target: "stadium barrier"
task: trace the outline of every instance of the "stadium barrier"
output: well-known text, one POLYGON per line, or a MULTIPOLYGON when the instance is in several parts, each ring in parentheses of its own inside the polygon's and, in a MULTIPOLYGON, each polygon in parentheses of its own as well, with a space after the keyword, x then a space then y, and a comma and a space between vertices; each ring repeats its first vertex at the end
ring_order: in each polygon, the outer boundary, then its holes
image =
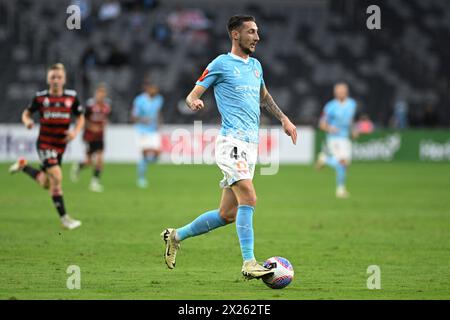
MULTIPOLYGON (((160 162, 164 163, 187 164, 214 164, 214 143, 218 130, 218 126, 204 125, 196 121, 193 125, 164 125, 161 131, 162 151, 160 162)), ((299 135, 297 145, 293 145, 290 138, 281 131, 279 126, 261 127, 260 134, 259 159, 261 164, 287 163, 308 164, 312 163, 314 159, 314 141, 315 133, 312 127, 299 127, 299 135)), ((0 129, 0 161, 5 162, 15 161, 19 156, 23 156, 32 161, 38 161, 36 149, 36 141, 39 130, 37 126, 31 130, 27 130, 21 125, 1 124, 0 129)), ((106 131, 105 144, 105 161, 123 163, 136 162, 140 156, 136 143, 135 131, 132 125, 109 125, 106 131)), ((85 148, 80 135, 74 141, 69 144, 64 155, 64 161, 80 161, 84 156, 85 148)))
MULTIPOLYGON (((370 134, 360 135, 352 144, 352 153, 353 161, 399 161, 446 162, 450 161, 450 130, 438 129, 409 129, 400 131, 388 130, 377 130, 370 134)), ((316 148, 317 152, 325 147, 325 133, 317 131, 316 134, 316 148)))

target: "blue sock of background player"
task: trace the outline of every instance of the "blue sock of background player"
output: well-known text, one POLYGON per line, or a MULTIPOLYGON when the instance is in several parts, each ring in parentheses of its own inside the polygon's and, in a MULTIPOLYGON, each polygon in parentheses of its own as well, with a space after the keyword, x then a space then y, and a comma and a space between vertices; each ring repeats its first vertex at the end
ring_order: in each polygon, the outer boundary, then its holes
POLYGON ((326 164, 333 168, 336 172, 336 181, 337 187, 343 187, 345 186, 346 176, 346 166, 340 163, 336 158, 329 156, 328 156, 326 160, 326 164))
POLYGON ((138 163, 137 168, 138 179, 142 181, 146 180, 146 174, 148 167, 148 166, 150 163, 154 163, 156 160, 156 156, 152 155, 148 155, 141 158, 138 163))

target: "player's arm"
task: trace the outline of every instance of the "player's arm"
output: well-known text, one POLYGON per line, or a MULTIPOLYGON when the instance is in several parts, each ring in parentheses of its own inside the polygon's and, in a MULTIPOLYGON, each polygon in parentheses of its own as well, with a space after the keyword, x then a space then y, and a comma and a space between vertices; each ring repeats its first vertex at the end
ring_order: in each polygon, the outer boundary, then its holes
POLYGON ((22 114, 21 119, 26 128, 29 129, 33 128, 34 124, 34 122, 31 115, 39 109, 39 104, 37 100, 36 96, 35 96, 29 106, 24 110, 22 114))
POLYGON ((339 131, 336 127, 329 125, 329 124, 327 120, 326 110, 323 115, 321 117, 319 121, 319 129, 328 133, 335 133, 338 131, 339 131))
POLYGON ((72 115, 76 116, 75 125, 73 130, 70 130, 66 131, 66 136, 65 140, 68 142, 74 139, 83 128, 85 124, 85 109, 80 103, 77 97, 76 96, 72 105, 72 115))
POLYGON ((152 118, 148 117, 139 116, 133 111, 131 115, 131 119, 132 123, 136 123, 149 124, 152 118))
POLYGON ((359 136, 360 134, 358 126, 356 121, 354 120, 356 119, 360 119, 361 115, 361 114, 359 111, 360 108, 357 105, 356 108, 355 114, 352 119, 351 128, 351 136, 353 140, 356 140, 359 136))
POLYGON ((287 135, 291 137, 293 143, 296 144, 297 134, 296 127, 282 111, 275 102, 265 86, 266 85, 262 85, 260 101, 261 108, 263 108, 278 119, 281 122, 283 129, 287 135))
POLYGON ((138 116, 133 113, 132 113, 131 117, 131 121, 134 123, 149 124, 151 122, 151 118, 150 117, 138 116))
POLYGON ((149 117, 141 116, 140 105, 140 103, 138 99, 135 99, 133 103, 133 105, 131 115, 131 119, 132 123, 148 124, 151 122, 151 118, 149 117))
POLYGON ((335 133, 337 130, 338 129, 334 127, 329 125, 327 121, 325 116, 322 116, 319 122, 319 129, 320 129, 328 133, 335 133))
POLYGON ((355 140, 359 137, 360 134, 357 126, 355 125, 352 126, 351 135, 352 139, 355 140))
POLYGON ((204 108, 204 104, 202 100, 200 99, 206 90, 206 88, 202 86, 198 85, 196 85, 186 98, 186 103, 189 108, 194 111, 204 108))
POLYGON ((84 126, 85 122, 85 118, 84 114, 79 114, 76 119, 75 121, 75 125, 74 129, 67 132, 66 135, 66 141, 70 141, 74 139, 82 129, 84 126))
POLYGON ((21 119, 23 123, 27 129, 30 129, 34 126, 34 122, 32 118, 30 110, 28 108, 23 111, 21 119))
POLYGON ((356 139, 359 137, 359 132, 357 123, 356 123, 353 118, 352 121, 350 125, 350 134, 351 138, 355 140, 356 139))

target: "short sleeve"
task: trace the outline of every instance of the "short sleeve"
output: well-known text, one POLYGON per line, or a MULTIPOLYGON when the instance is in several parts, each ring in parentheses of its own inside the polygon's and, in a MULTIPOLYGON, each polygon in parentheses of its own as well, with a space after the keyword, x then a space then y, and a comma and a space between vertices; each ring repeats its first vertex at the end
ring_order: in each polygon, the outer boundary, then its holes
POLYGON ((35 96, 27 108, 27 109, 30 113, 34 113, 34 112, 38 111, 39 107, 39 104, 37 100, 37 97, 35 96))
POLYGON ((321 119, 327 121, 328 123, 331 113, 332 105, 329 101, 325 106, 322 113, 321 118, 321 119))
POLYGON ((265 85, 264 76, 264 72, 261 64, 258 60, 258 66, 259 64, 261 82, 261 87, 264 87, 265 85))
POLYGON ((106 111, 106 115, 111 115, 112 113, 112 103, 110 99, 108 98, 105 99, 106 111))
POLYGON ((82 104, 80 104, 80 103, 77 96, 75 96, 74 99, 71 109, 72 109, 72 114, 76 115, 74 116, 80 116, 78 115, 84 114, 84 108, 82 104))
POLYGON ((215 59, 209 64, 200 77, 197 81, 196 85, 204 86, 202 87, 208 88, 211 86, 216 84, 220 79, 222 75, 222 66, 221 68, 222 63, 217 59, 215 59))
POLYGON ((139 96, 135 98, 133 102, 132 113, 134 117, 139 117, 141 112, 140 111, 140 101, 139 96))
POLYGON ((85 116, 88 117, 91 115, 92 111, 92 106, 93 108, 92 101, 90 98, 86 103, 85 108, 85 116))

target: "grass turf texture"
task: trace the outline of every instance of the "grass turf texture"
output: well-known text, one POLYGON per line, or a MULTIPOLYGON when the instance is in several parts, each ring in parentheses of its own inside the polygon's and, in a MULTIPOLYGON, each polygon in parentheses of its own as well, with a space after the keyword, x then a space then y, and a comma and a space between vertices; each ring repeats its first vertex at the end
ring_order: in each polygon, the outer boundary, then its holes
POLYGON ((189 222, 205 211, 217 207, 220 197, 218 185, 221 175, 215 166, 179 166, 159 165, 149 168, 149 189, 141 190, 135 186, 135 165, 107 165, 103 177, 105 193, 97 194, 87 191, 91 170, 82 171, 81 181, 74 185, 69 179, 69 165, 64 166, 64 185, 66 207, 69 213, 83 222, 81 229, 70 231, 60 229, 57 214, 48 195, 23 174, 9 176, 6 164, 0 165, 0 275, 0 299, 450 299, 450 178, 449 164, 380 163, 376 164, 352 164, 348 184, 352 197, 347 200, 334 199, 334 172, 328 168, 316 173, 310 166, 282 166, 275 176, 254 176, 259 201, 254 215, 255 251, 258 261, 276 255, 288 258, 294 266, 296 276, 290 286, 282 290, 272 290, 259 281, 244 281, 240 274, 241 256, 234 224, 199 237, 186 240, 178 254, 176 270, 167 270, 162 257, 164 246, 158 234, 166 227, 179 227, 189 222), (68 265, 78 265, 81 269, 81 290, 69 290, 66 286, 68 265), (369 290, 366 286, 368 265, 378 265, 381 270, 381 290, 369 290))

